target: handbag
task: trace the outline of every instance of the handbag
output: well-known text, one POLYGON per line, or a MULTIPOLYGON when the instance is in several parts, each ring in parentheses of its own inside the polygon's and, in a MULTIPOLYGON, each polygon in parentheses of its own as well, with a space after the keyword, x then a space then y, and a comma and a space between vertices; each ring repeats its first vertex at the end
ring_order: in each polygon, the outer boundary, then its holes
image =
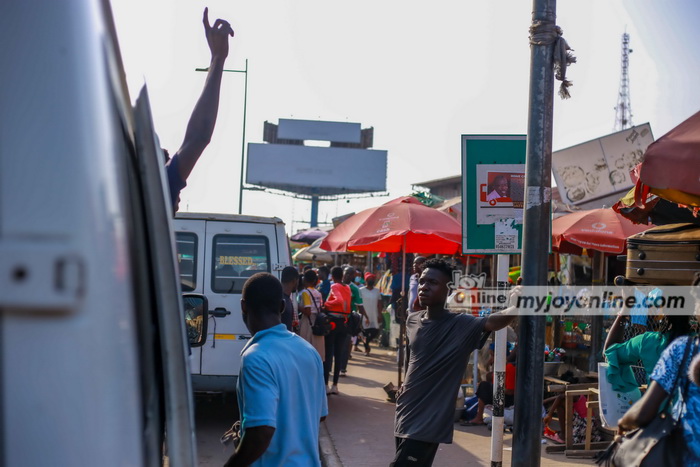
MULTIPOLYGON (((667 411, 675 393, 694 341, 689 338, 684 353, 674 384, 673 389, 665 401, 665 406, 653 420, 648 425, 636 429, 616 438, 610 446, 595 460, 598 465, 625 467, 631 466, 650 467, 683 465, 683 459, 686 450, 682 423, 674 418, 672 414, 667 411)), ((687 391, 688 383, 687 380, 682 392, 684 404, 687 391)))
POLYGON ((311 326, 312 334, 316 336, 325 336, 329 334, 332 328, 332 326, 328 317, 318 306, 315 299, 311 293, 308 294, 311 298, 317 311, 316 318, 313 324, 308 316, 307 317, 311 326))

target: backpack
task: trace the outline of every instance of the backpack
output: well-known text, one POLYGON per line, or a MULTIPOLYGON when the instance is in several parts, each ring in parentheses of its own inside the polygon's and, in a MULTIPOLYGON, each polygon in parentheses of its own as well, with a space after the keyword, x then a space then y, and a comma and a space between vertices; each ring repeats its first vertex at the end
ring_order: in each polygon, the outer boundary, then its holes
MULTIPOLYGON (((312 324, 311 328, 313 335, 318 336, 325 336, 329 334, 332 328, 331 322, 326 314, 322 312, 318 312, 316 316, 316 321, 312 324)), ((310 318, 308 318, 310 323, 310 318)))
POLYGON ((347 322, 347 326, 348 332, 351 336, 355 337, 355 336, 359 335, 362 330, 362 316, 357 312, 352 312, 348 315, 347 322))

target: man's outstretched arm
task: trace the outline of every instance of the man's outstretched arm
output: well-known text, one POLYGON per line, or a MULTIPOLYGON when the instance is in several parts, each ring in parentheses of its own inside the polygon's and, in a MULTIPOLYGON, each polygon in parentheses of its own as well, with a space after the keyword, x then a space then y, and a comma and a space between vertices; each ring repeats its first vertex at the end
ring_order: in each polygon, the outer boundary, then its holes
POLYGON ((509 307, 502 311, 497 313, 491 314, 487 319, 484 326, 484 330, 487 332, 494 332, 504 328, 507 326, 516 318, 518 309, 517 304, 518 299, 522 294, 522 286, 516 286, 511 292, 509 300, 509 307))
POLYGON ((229 51, 228 36, 234 37, 234 32, 229 23, 221 19, 217 19, 212 27, 210 26, 208 16, 208 8, 205 8, 203 18, 205 34, 211 53, 211 62, 204 87, 189 120, 183 142, 177 153, 179 174, 182 180, 186 181, 197 161, 211 140, 217 117, 219 104, 220 90, 224 64, 229 51))
POLYGON ((494 332, 504 328, 510 324, 516 317, 516 315, 511 315, 503 313, 494 313, 489 316, 486 321, 484 328, 485 331, 490 332, 494 332))

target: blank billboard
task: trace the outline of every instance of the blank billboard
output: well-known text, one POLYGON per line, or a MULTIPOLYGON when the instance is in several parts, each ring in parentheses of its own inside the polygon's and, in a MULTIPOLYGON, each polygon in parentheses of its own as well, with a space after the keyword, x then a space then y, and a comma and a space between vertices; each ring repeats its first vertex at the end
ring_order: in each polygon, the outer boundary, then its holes
POLYGON ((303 120, 279 119, 278 138, 282 139, 303 140, 313 140, 328 141, 340 143, 361 143, 361 125, 358 123, 338 122, 303 120))
POLYGON ((280 190, 309 195, 334 195, 350 193, 361 193, 386 191, 387 163, 387 151, 347 148, 303 146, 249 143, 248 148, 246 183, 280 190))

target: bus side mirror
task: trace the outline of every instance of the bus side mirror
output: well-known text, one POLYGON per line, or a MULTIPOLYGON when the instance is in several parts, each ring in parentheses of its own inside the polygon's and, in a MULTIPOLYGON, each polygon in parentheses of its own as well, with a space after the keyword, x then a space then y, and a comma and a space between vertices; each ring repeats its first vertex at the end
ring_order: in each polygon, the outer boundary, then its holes
POLYGON ((204 295, 198 294, 188 294, 182 294, 185 314, 185 326, 190 347, 201 347, 206 341, 208 326, 208 300, 204 295))

